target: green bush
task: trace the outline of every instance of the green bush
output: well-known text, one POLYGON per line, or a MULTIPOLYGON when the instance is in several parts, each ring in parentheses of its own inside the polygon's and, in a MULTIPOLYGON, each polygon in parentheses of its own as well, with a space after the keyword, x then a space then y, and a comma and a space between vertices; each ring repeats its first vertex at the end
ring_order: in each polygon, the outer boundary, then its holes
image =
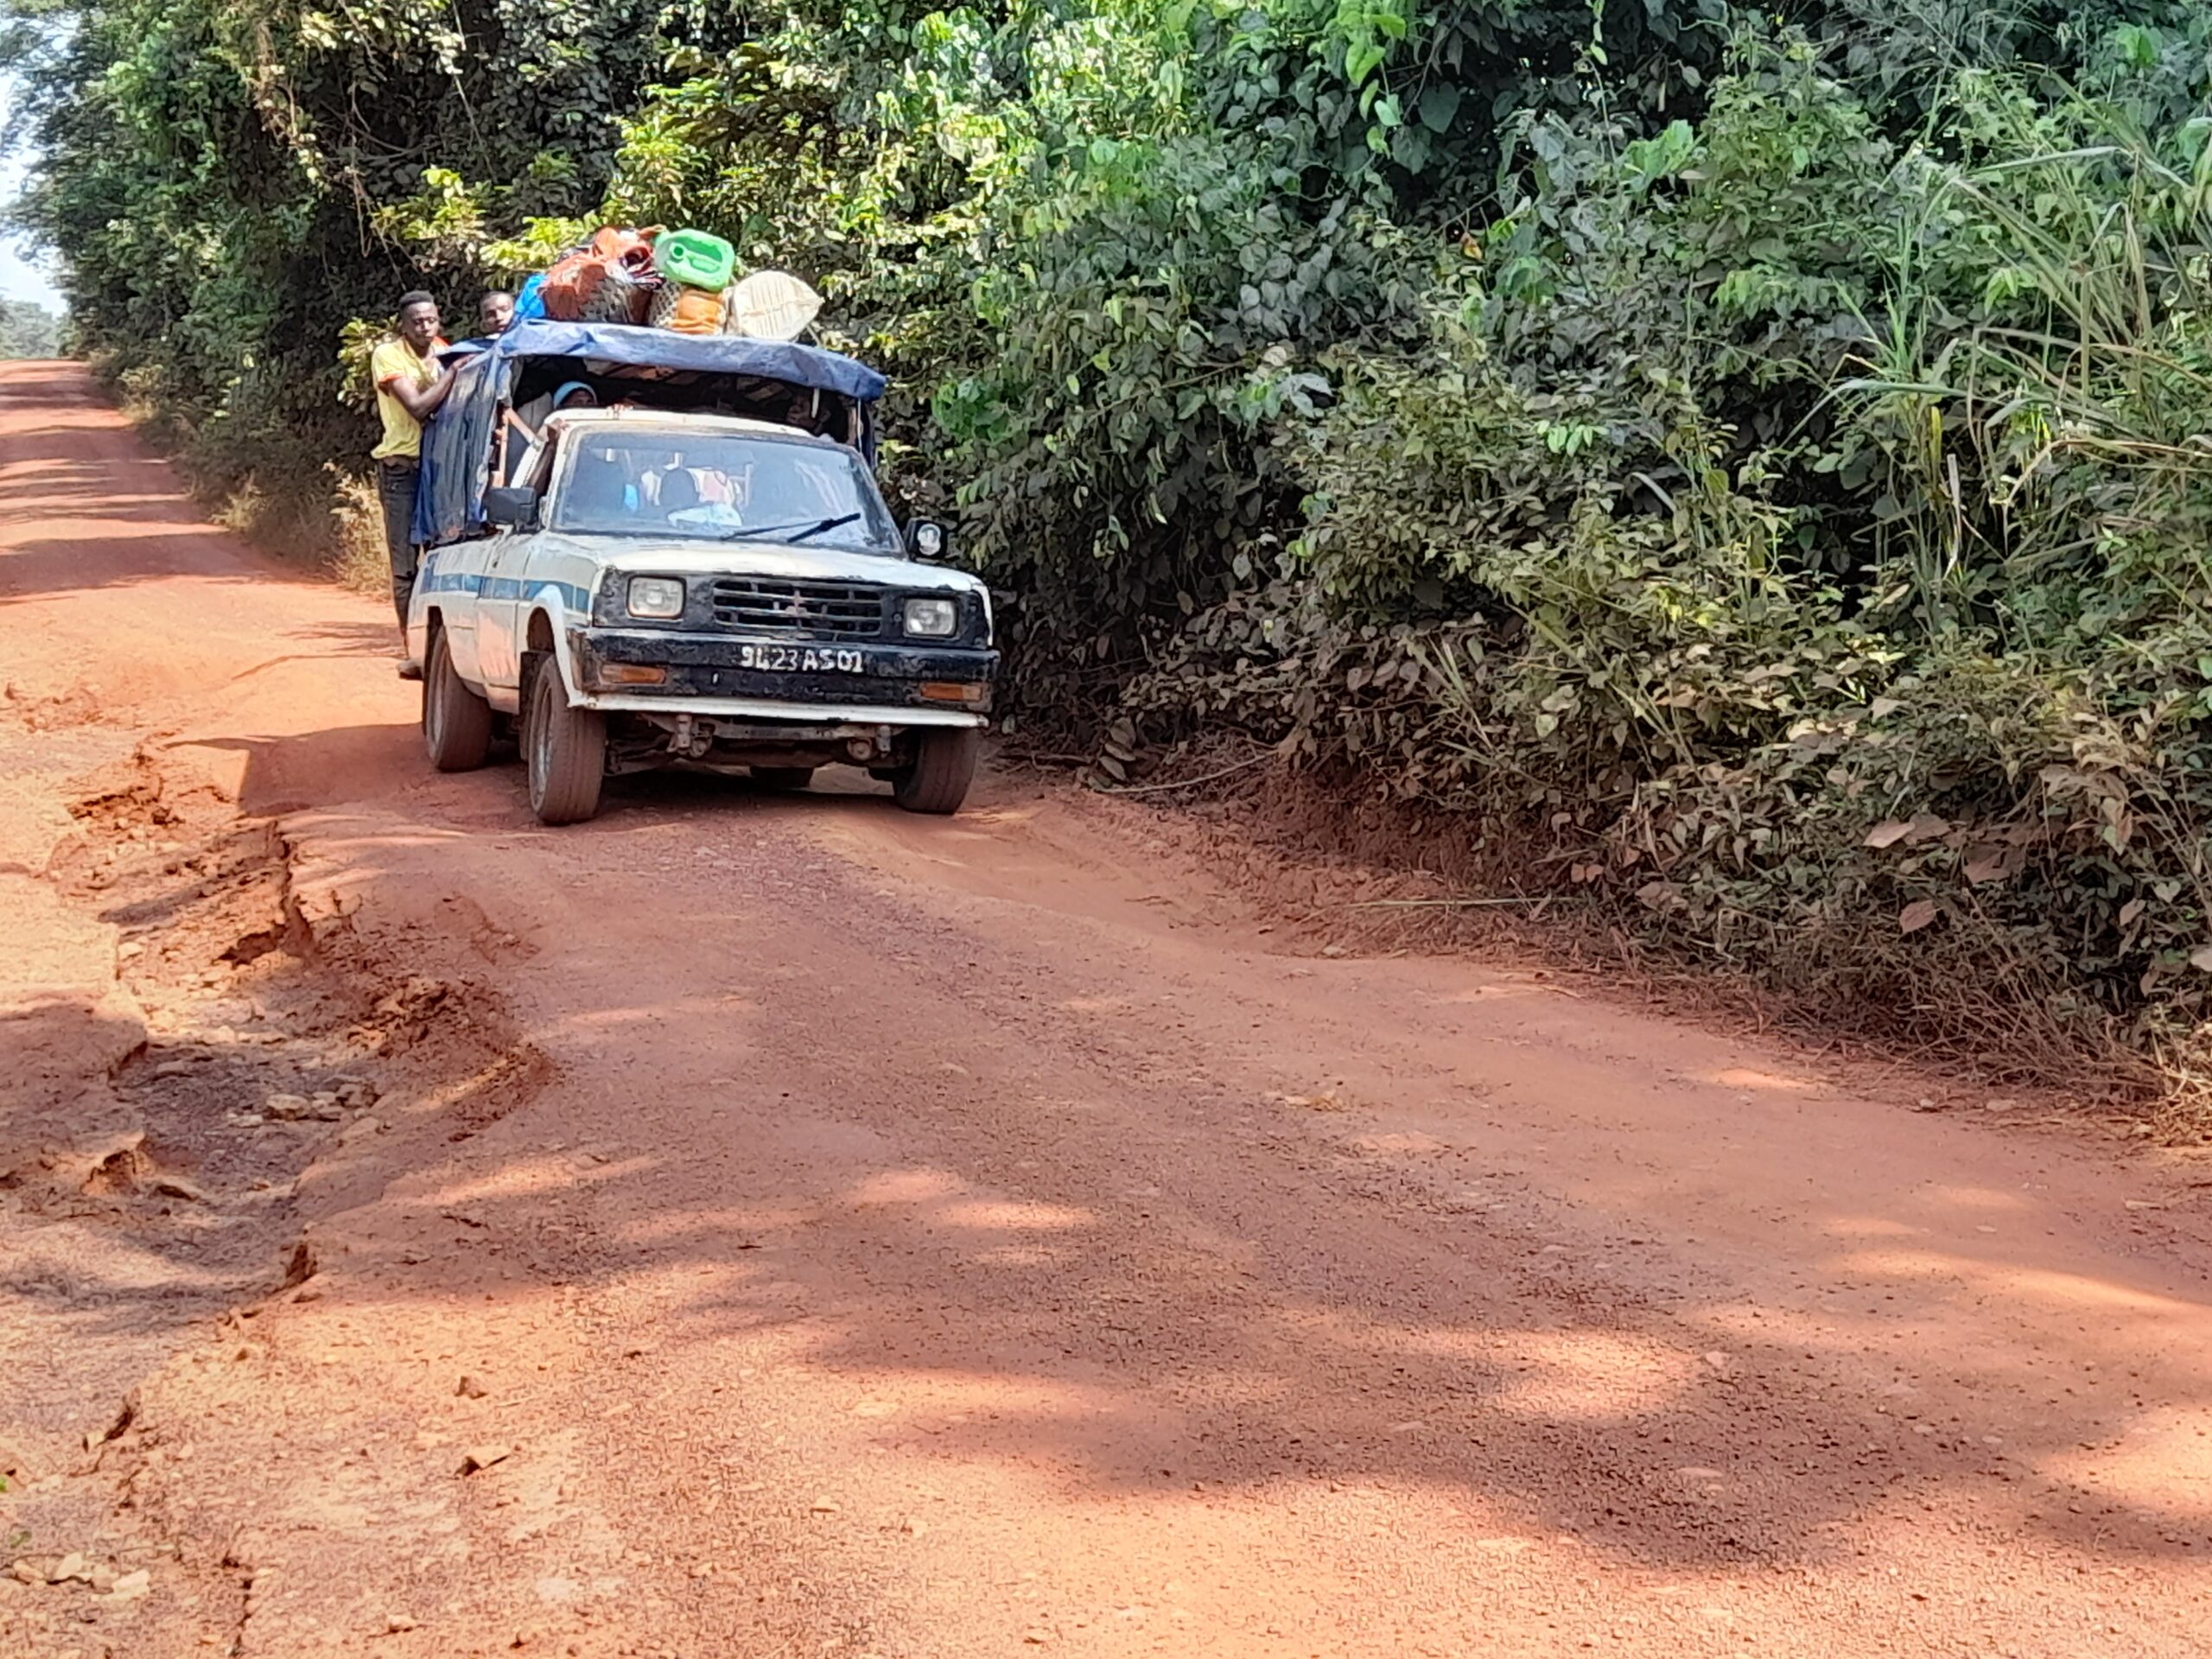
POLYGON ((2145 124, 2164 54, 2123 55, 2095 95, 1971 67, 1929 96, 1929 124, 1900 136, 1806 39, 1742 40, 1702 118, 1632 140, 1603 120, 1526 124, 1522 194, 1434 293, 1429 342, 1401 359, 1343 361, 1336 404, 1298 442, 1311 520, 1268 590, 1201 620, 1134 691, 1139 707, 1181 732, 1224 717, 1313 758, 1350 761, 1405 797, 1473 814, 1534 880, 1621 895, 1651 934, 1925 1041, 2004 1041, 2035 1065, 2121 1050, 2186 1067, 2212 978, 2205 836, 2212 817, 2207 511, 2212 511, 2212 312, 2204 306, 2212 186, 2205 121, 2145 124))

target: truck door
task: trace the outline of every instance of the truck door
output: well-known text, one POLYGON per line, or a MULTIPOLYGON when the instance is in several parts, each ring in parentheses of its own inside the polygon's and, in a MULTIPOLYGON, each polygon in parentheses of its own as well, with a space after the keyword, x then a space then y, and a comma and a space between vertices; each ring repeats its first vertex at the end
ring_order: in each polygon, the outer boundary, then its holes
POLYGON ((476 608, 486 545, 480 540, 461 540, 426 551, 418 575, 417 588, 436 609, 455 670, 465 682, 482 684, 477 645, 476 608))
POLYGON ((477 650, 484 683, 487 687, 511 691, 517 688, 518 659, 514 638, 522 568, 525 561, 528 533, 505 528, 483 543, 485 562, 477 604, 477 650))
MULTIPOLYGON (((518 690, 519 652, 517 633, 524 580, 534 531, 504 529, 483 542, 484 564, 477 605, 477 648, 485 685, 497 691, 512 693, 518 690)), ((550 440, 545 454, 536 456, 520 481, 539 490, 541 504, 557 460, 558 435, 550 440)))

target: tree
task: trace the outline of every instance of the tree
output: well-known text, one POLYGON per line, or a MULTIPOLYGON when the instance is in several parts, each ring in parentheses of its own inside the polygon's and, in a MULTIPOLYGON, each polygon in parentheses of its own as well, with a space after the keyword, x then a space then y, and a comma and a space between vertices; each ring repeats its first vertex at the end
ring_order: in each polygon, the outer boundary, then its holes
POLYGON ((61 355, 61 318, 35 302, 0 300, 0 359, 44 359, 61 355))
POLYGON ((584 213, 599 201, 626 116, 672 51, 689 41, 717 45, 743 30, 718 7, 668 8, 649 0, 579 8, 562 0, 381 0, 336 12, 234 0, 86 0, 55 20, 48 0, 15 0, 42 22, 7 36, 27 80, 40 160, 16 218, 59 254, 75 335, 95 364, 160 414, 200 483, 220 493, 245 486, 327 490, 327 465, 365 454, 371 434, 359 373, 341 348, 363 324, 380 326, 406 289, 429 287, 456 317, 472 316, 479 289, 500 274, 485 257, 487 243, 537 215, 584 213))

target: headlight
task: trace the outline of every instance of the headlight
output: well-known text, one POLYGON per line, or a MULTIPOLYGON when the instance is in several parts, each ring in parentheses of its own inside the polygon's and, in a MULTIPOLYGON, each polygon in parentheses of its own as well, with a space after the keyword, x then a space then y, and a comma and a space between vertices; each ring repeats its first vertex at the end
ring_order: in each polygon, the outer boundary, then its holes
POLYGON ((951 636, 958 627, 959 612, 957 602, 950 598, 918 597, 906 600, 903 612, 903 631, 908 635, 932 638, 943 638, 951 636))
POLYGON ((632 578, 628 583, 626 604, 629 613, 635 618, 672 619, 682 615, 684 606, 684 586, 681 580, 649 576, 632 578))

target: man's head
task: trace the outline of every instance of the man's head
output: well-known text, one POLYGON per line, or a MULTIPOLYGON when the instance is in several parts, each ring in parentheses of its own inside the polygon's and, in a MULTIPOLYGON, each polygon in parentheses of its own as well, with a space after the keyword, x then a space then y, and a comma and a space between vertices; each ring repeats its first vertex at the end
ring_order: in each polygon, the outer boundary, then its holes
POLYGON ((696 508, 700 505, 700 494, 696 482, 690 471, 679 467, 665 473, 661 479, 658 490, 659 505, 665 515, 696 508))
POLYGON ((623 463, 607 452, 587 450, 578 460, 566 499, 569 506, 594 514, 621 513, 627 509, 628 477, 623 463))
POLYGON ((597 407, 599 400, 596 394, 589 385, 582 382, 569 382, 558 388, 555 395, 555 410, 585 409, 597 407))
POLYGON ((397 308, 397 333, 419 354, 426 353, 439 335, 441 318, 437 303, 431 295, 423 290, 413 290, 403 296, 397 308))
POLYGON ((480 331, 486 335, 496 335, 503 332, 512 320, 515 305, 514 296, 507 291, 496 289, 485 292, 480 302, 480 331))

